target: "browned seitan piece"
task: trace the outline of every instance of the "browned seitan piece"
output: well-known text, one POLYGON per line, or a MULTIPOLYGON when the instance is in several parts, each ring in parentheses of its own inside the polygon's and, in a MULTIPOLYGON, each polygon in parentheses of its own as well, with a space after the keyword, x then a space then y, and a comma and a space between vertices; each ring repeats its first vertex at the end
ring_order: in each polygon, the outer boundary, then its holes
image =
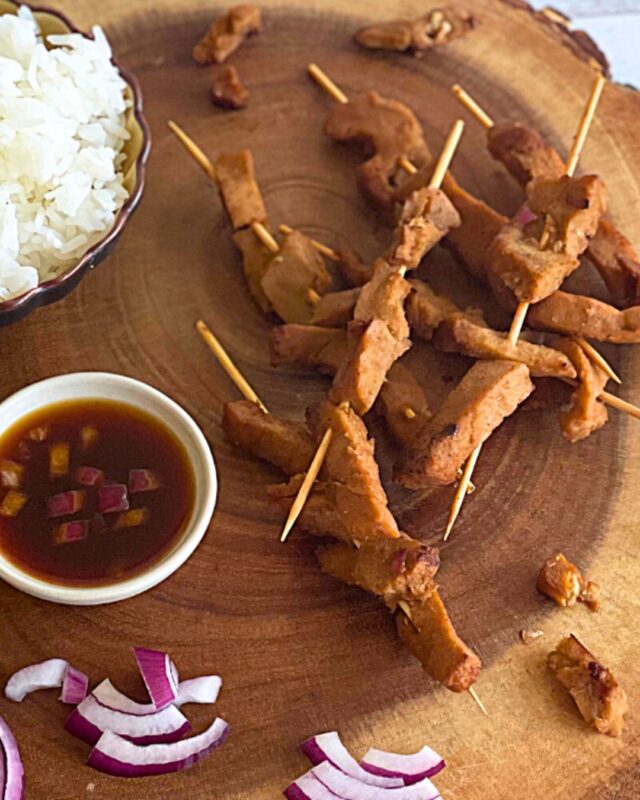
MULTIPOLYGON (((345 542, 352 547, 352 538, 343 521, 336 504, 334 487, 330 482, 317 480, 305 503, 297 522, 298 526, 312 535, 322 537, 330 537, 345 542)), ((288 513, 304 479, 304 473, 293 476, 287 483, 267 486, 267 493, 278 505, 284 513, 288 513)))
POLYGON ((257 304, 264 313, 272 310, 269 301, 262 289, 261 282, 268 268, 273 256, 263 245, 250 228, 244 228, 233 233, 233 241, 242 256, 244 276, 250 293, 257 304))
POLYGON ((598 366, 593 363, 579 344, 573 340, 562 337, 556 337, 551 341, 554 347, 566 353, 571 360, 576 370, 578 378, 578 384, 572 395, 571 402, 568 408, 561 410, 560 415, 560 422, 563 434, 568 441, 575 442, 582 440, 606 424, 608 417, 608 411, 606 405, 598 399, 605 387, 608 380, 607 374, 598 366))
POLYGON ((482 201, 461 188, 449 172, 443 181, 443 188, 458 212, 462 223, 458 228, 451 230, 443 242, 474 277, 483 282, 487 282, 485 259, 488 248, 501 229, 510 221, 482 201))
POLYGON ((267 223, 267 215, 263 200, 256 180, 253 156, 247 148, 234 153, 224 153, 219 156, 215 163, 216 176, 222 199, 233 227, 236 231, 250 226, 254 222, 267 223))
POLYGON ((334 375, 344 360, 348 351, 347 332, 343 329, 325 328, 318 326, 288 324, 272 328, 270 334, 270 345, 271 365, 276 366, 285 365, 303 367, 314 367, 327 374, 334 375))
POLYGON ((314 312, 316 295, 325 294, 331 285, 332 280, 323 259, 307 236, 295 230, 285 237, 279 252, 271 260, 261 282, 261 288, 275 311, 285 322, 304 324, 311 322, 314 312))
POLYGON ((322 570, 343 581, 359 587, 381 598, 392 611, 396 610, 398 601, 409 601, 426 597, 436 588, 433 580, 440 563, 438 551, 402 533, 398 539, 388 539, 368 540, 359 548, 343 544, 332 544, 318 549, 317 556, 322 570))
POLYGON ((384 98, 374 91, 352 96, 349 103, 334 103, 324 126, 325 133, 335 141, 361 143, 371 156, 357 168, 357 178, 362 191, 378 206, 392 213, 399 196, 398 183, 401 171, 398 163, 399 157, 406 157, 417 167, 431 163, 432 157, 424 138, 421 125, 411 110, 401 102, 384 98))
POLYGON ((245 107, 250 93, 242 83, 237 70, 234 66, 226 66, 218 69, 214 75, 211 88, 211 97, 213 104, 225 109, 232 110, 236 110, 245 107))
POLYGON ((454 692, 465 692, 476 681, 481 669, 481 660, 460 638, 452 624, 438 591, 434 591, 425 599, 408 603, 411 616, 411 621, 404 612, 396 615, 398 634, 408 646, 430 676, 454 692))
POLYGON ((628 702, 626 694, 613 675, 575 636, 571 635, 561 641, 548 657, 548 666, 555 676, 571 695, 585 721, 600 733, 616 737, 622 733, 628 708, 628 702))
POLYGON ((350 341, 349 354, 336 373, 329 397, 337 404, 348 403, 361 415, 371 410, 390 367, 410 348, 409 328, 404 310, 404 302, 410 290, 409 283, 393 268, 380 259, 376 264, 372 280, 362 288, 354 310, 354 319, 348 327, 350 341))
MULTIPOLYGON (((489 149, 494 158, 501 162, 519 183, 525 186, 536 177, 558 177, 564 173, 564 162, 553 148, 546 146, 541 136, 531 129, 517 123, 498 123, 488 130, 489 149)), ((615 303, 627 308, 640 303, 640 262, 635 250, 627 238, 609 221, 601 218, 597 231, 589 244, 587 255, 602 277, 615 303)))
POLYGON ((331 428, 333 434, 328 448, 320 479, 331 481, 334 488, 336 505, 344 526, 349 532, 355 545, 359 545, 371 538, 397 538, 399 534, 397 525, 388 507, 388 500, 380 479, 379 468, 374 456, 374 442, 368 438, 366 426, 358 414, 352 409, 340 408, 326 400, 308 411, 308 426, 319 443, 327 428, 331 428))
POLYGON ((533 377, 549 377, 574 379, 577 373, 569 357, 563 352, 554 348, 520 339, 514 344, 510 343, 507 333, 499 332, 478 324, 462 313, 455 313, 447 317, 437 328, 434 339, 434 345, 445 352, 454 352, 480 359, 497 359, 515 361, 525 364, 533 377))
POLYGON ((247 37, 261 31, 261 10, 255 6, 246 4, 233 6, 228 12, 215 20, 206 33, 193 49, 193 58, 198 64, 205 65, 213 63, 221 63, 237 50, 247 37))
POLYGON ((621 310, 594 298, 557 291, 545 300, 531 307, 527 319, 529 326, 541 330, 545 330, 602 341, 622 344, 633 343, 640 343, 640 305, 621 310))
POLYGON ((417 279, 412 279, 410 283, 412 291, 406 305, 406 312, 411 331, 420 338, 429 341, 433 338, 433 334, 440 324, 453 315, 460 313, 460 309, 444 295, 439 295, 424 281, 417 279))
POLYGON ((375 408, 384 417, 392 435, 398 444, 405 446, 410 446, 415 442, 418 435, 430 418, 431 414, 424 391, 411 372, 402 363, 395 363, 387 375, 387 379, 381 389, 375 408))
POLYGON ((323 295, 314 306, 310 322, 314 325, 329 327, 344 327, 353 317, 354 309, 360 293, 360 288, 356 287, 347 290, 332 292, 323 295))
POLYGON ((538 575, 536 585, 538 590, 554 601, 558 605, 562 607, 570 607, 581 601, 593 611, 597 611, 600 607, 600 593, 598 583, 586 580, 576 565, 572 563, 561 553, 557 553, 545 561, 538 575))
POLYGON ((475 27, 475 19, 471 13, 463 9, 444 6, 433 8, 425 14, 414 20, 394 20, 375 24, 362 29, 355 35, 356 42, 369 49, 382 49, 403 52, 418 53, 447 43, 463 36, 475 27))
POLYGON ((492 433, 528 396, 533 390, 528 368, 524 364, 508 361, 478 361, 471 367, 440 408, 423 429, 413 449, 403 454, 394 471, 395 478, 408 488, 419 488, 435 484, 446 485, 454 482, 460 469, 476 447, 485 441, 492 433))
POLYGON ((352 287, 360 287, 367 283, 371 278, 373 274, 373 264, 364 262, 359 254, 347 240, 341 239, 337 252, 339 257, 339 265, 343 276, 348 285, 352 287))
POLYGON ((277 466, 290 475, 306 471, 315 453, 316 446, 304 423, 285 420, 271 414, 266 414, 253 402, 246 400, 225 403, 221 426, 232 443, 277 466))

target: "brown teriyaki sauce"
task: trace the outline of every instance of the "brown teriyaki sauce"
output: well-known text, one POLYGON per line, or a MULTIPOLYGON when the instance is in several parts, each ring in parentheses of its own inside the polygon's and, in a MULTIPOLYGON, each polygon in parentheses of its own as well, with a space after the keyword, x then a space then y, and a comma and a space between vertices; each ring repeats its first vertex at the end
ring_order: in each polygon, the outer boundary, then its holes
POLYGON ((140 573, 166 555, 183 535, 194 505, 195 490, 193 469, 185 449, 173 433, 157 419, 130 405, 104 399, 83 399, 53 404, 26 415, 0 435, 0 480, 3 466, 8 472, 0 491, 0 506, 10 489, 5 485, 16 479, 15 463, 21 466, 20 486, 13 490, 28 498, 16 517, 0 516, 0 550, 5 557, 26 572, 56 584, 80 586, 95 586, 116 583, 140 573), (146 509, 143 524, 117 529, 118 512, 98 514, 97 487, 80 485, 77 478, 81 467, 95 468, 103 473, 102 484, 129 484, 129 472, 133 469, 148 470, 160 484, 157 489, 127 495, 130 509, 146 509), (72 514, 51 518, 47 500, 52 496, 72 490, 82 490, 82 508, 72 514), (58 443, 69 444, 69 463, 67 475, 51 477, 50 448, 58 443), (83 519, 89 523, 85 538, 60 543, 59 525, 83 519))

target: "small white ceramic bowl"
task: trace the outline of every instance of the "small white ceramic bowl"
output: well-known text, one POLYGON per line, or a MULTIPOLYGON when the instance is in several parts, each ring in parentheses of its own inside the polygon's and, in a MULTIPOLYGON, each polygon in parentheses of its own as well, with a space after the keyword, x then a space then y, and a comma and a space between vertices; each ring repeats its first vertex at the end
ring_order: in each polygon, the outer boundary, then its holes
POLYGON ((217 476, 214 461, 206 439, 194 421, 183 409, 161 392, 139 381, 120 375, 102 372, 85 372, 57 376, 31 385, 9 397, 0 404, 0 435, 25 415, 45 406, 64 401, 91 398, 117 401, 142 409, 165 424, 185 447, 193 469, 195 482, 195 499, 191 517, 182 536, 165 556, 138 575, 114 584, 92 587, 80 587, 59 585, 29 574, 0 554, 0 578, 30 595, 54 602, 72 605, 96 605, 119 601, 144 592, 161 582, 177 570, 192 554, 205 534, 214 510, 217 496, 217 476))

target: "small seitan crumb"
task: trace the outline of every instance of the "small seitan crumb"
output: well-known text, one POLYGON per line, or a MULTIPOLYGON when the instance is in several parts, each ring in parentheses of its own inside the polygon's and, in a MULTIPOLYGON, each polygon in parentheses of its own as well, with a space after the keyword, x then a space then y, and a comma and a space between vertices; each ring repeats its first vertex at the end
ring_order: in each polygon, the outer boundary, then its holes
POLYGON ((616 737, 620 735, 624 726, 624 718, 628 711, 628 702, 626 694, 609 670, 600 663, 596 658, 575 636, 571 635, 561 641, 548 657, 548 666, 555 676, 569 692, 586 722, 601 733, 616 737))
POLYGON ((229 9, 227 13, 217 18, 212 24, 206 33, 193 49, 192 54, 195 61, 201 65, 224 62, 231 54, 237 50, 247 37, 260 32, 262 25, 260 8, 252 5, 238 5, 229 9))
POLYGON ((241 81, 238 72, 234 66, 224 66, 218 70, 214 76, 211 89, 211 97, 213 104, 223 108, 233 110, 245 107, 249 95, 248 91, 241 81))
POLYGON ((568 561, 562 553, 557 553, 546 561, 538 574, 537 583, 537 589, 562 607, 573 606, 579 601, 584 603, 593 611, 597 611, 600 607, 600 592, 599 585, 584 578, 577 566, 568 561))
POLYGON ((396 51, 407 51, 413 54, 447 43, 452 40, 464 36, 467 32, 475 27, 475 18, 467 11, 450 7, 432 9, 420 18, 413 20, 396 20, 375 24, 359 31, 354 38, 361 45, 370 49, 382 49, 396 51))
POLYGON ((530 645, 536 640, 544 636, 544 632, 539 629, 523 629, 519 631, 519 637, 523 645, 530 645))

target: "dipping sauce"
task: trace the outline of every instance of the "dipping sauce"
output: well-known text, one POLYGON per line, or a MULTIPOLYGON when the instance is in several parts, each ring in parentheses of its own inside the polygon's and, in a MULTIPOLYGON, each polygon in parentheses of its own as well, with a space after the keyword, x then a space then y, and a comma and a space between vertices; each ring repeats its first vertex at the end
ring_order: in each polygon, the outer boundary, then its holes
POLYGON ((185 447, 163 423, 130 405, 104 400, 85 399, 49 405, 25 416, 0 436, 0 550, 5 557, 31 575, 59 584, 79 586, 113 584, 139 573, 157 561, 181 538, 194 506, 195 478, 185 447))

